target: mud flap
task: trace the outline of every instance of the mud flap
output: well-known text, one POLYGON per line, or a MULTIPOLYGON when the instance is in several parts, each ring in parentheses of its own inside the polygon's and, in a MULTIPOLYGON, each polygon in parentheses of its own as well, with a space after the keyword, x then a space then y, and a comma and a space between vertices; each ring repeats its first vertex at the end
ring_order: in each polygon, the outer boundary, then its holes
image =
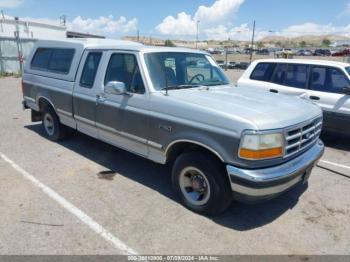
POLYGON ((41 112, 36 111, 32 109, 31 110, 31 122, 38 122, 42 121, 42 116, 41 112))

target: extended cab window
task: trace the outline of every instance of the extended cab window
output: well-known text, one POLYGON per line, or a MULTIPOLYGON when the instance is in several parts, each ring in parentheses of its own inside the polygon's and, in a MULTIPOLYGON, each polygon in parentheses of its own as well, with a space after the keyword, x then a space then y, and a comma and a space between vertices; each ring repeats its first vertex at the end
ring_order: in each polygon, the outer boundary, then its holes
POLYGON ((31 67, 35 69, 39 69, 47 71, 48 69, 49 60, 50 60, 52 53, 52 49, 40 48, 38 48, 33 58, 31 63, 31 67))
POLYGON ((275 65, 277 64, 273 63, 259 63, 255 68, 250 77, 250 79, 254 80, 263 81, 269 81, 274 71, 275 65))
POLYGON ((143 94, 145 92, 145 88, 137 61, 135 55, 131 54, 113 54, 110 59, 107 70, 104 83, 106 84, 111 81, 116 81, 124 83, 126 87, 128 92, 135 93, 143 94))
POLYGON ((350 85, 349 81, 345 75, 340 69, 329 67, 316 66, 312 68, 310 87, 313 90, 325 92, 338 93, 343 93, 343 88, 344 88, 350 85))
POLYGON ((272 82, 277 84, 282 85, 298 88, 306 88, 307 81, 308 77, 308 65, 298 64, 279 64, 276 69, 276 71, 272 80, 272 82))
POLYGON ((100 61, 102 54, 101 52, 90 52, 87 57, 86 60, 82 73, 80 83, 81 86, 89 88, 92 88, 94 83, 97 71, 100 61))
POLYGON ((73 49, 51 48, 38 48, 32 60, 31 64, 31 68, 43 71, 48 71, 60 73, 67 74, 69 73, 71 64, 73 59, 75 50, 73 49))

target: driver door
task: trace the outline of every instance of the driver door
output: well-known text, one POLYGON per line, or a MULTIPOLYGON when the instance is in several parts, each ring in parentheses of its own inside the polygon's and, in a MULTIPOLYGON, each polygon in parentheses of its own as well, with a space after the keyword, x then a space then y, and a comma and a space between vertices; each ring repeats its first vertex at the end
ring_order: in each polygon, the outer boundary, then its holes
POLYGON ((98 129, 98 138, 116 146, 146 157, 148 150, 147 144, 148 138, 148 111, 149 101, 144 84, 142 73, 139 66, 138 54, 132 53, 109 51, 106 57, 105 66, 106 64, 104 80, 101 84, 102 88, 101 92, 98 96, 96 111, 96 125, 98 129), (116 82, 123 83, 125 87, 125 92, 118 94, 108 91, 107 84, 111 82, 116 82))

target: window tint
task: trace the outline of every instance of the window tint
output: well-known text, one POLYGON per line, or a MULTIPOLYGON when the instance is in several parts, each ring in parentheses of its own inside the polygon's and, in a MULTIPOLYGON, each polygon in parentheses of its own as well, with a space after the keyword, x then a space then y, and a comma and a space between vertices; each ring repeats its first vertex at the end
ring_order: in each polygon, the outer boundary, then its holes
POLYGON ((32 60, 31 65, 32 68, 39 69, 48 70, 48 66, 52 53, 52 49, 38 48, 32 60))
POLYGON ((308 67, 307 65, 289 64, 288 67, 287 74, 286 72, 284 84, 291 87, 301 88, 305 88, 306 87, 307 79, 307 75, 308 67))
POLYGON ((319 67, 315 66, 317 67, 313 67, 311 75, 311 79, 310 88, 314 90, 319 91, 335 93, 343 93, 343 88, 349 86, 349 81, 341 70, 335 68, 319 67))
POLYGON ((278 64, 275 73, 271 82, 282 85, 298 88, 306 88, 308 72, 308 65, 290 64, 278 64))
POLYGON ((345 69, 350 76, 350 67, 346 67, 345 69))
POLYGON ((278 84, 283 85, 287 71, 288 71, 288 65, 286 64, 278 64, 276 70, 276 71, 272 80, 272 82, 278 84))
POLYGON ((49 63, 49 70, 61 73, 69 73, 70 68, 74 54, 74 49, 54 49, 49 63))
POLYGON ((275 66, 275 64, 273 63, 259 63, 255 68, 250 77, 252 80, 265 81, 269 81, 273 73, 275 66))
POLYGON ((141 94, 145 92, 145 88, 137 62, 136 57, 131 54, 113 54, 110 59, 105 78, 105 84, 111 81, 116 81, 124 83, 126 87, 128 92, 135 93, 139 93, 141 94))
POLYGON ((38 48, 31 63, 31 67, 39 70, 46 71, 51 71, 65 74, 69 73, 70 68, 74 54, 74 49, 64 49, 44 48, 38 48))
POLYGON ((90 52, 87 57, 86 60, 81 77, 80 84, 80 85, 85 87, 90 88, 93 86, 95 79, 97 71, 102 54, 101 52, 90 52))

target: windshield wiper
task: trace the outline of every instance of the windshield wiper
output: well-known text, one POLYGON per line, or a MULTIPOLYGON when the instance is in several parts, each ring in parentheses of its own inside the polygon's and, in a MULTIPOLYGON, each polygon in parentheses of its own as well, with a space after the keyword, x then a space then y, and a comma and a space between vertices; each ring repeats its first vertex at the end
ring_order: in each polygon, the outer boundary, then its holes
POLYGON ((202 85, 194 84, 196 85, 192 84, 193 85, 187 84, 182 84, 184 85, 179 85, 169 86, 166 88, 175 89, 181 89, 192 88, 199 87, 202 85))
POLYGON ((193 88, 203 86, 201 85, 196 85, 198 84, 194 85, 185 84, 181 85, 173 85, 167 86, 161 89, 161 91, 165 90, 166 91, 166 95, 168 91, 171 90, 176 90, 189 88, 193 88))
POLYGON ((225 85, 229 85, 229 83, 227 82, 221 81, 217 81, 217 82, 205 84, 201 84, 204 86, 210 86, 225 85))

